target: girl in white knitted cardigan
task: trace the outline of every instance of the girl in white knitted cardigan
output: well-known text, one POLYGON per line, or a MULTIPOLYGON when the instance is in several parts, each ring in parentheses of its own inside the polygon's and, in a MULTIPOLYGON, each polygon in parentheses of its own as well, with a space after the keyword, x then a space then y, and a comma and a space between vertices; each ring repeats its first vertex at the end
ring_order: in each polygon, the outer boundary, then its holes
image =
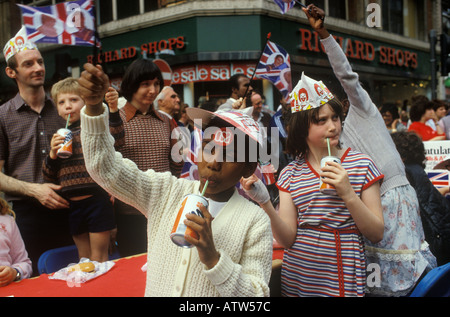
POLYGON ((173 177, 170 173, 157 173, 152 170, 140 171, 132 161, 123 158, 120 153, 114 151, 113 140, 109 132, 107 110, 101 105, 101 99, 109 84, 109 79, 100 67, 87 64, 79 81, 86 104, 81 116, 82 138, 86 166, 92 178, 111 194, 141 211, 148 219, 148 250, 146 296, 189 296, 200 297, 223 296, 227 297, 244 296, 269 296, 268 284, 271 272, 272 254, 272 236, 269 219, 262 209, 239 195, 235 186, 241 177, 249 177, 255 171, 256 163, 241 162, 232 162, 226 157, 225 163, 216 159, 207 159, 202 150, 203 161, 198 162, 200 181, 190 181, 173 177), (199 239, 189 239, 196 247, 188 249, 177 247, 169 237, 183 197, 188 194, 198 194, 203 187, 207 178, 209 182, 205 195, 209 200, 209 210, 203 208, 204 219, 197 216, 191 216, 186 224, 199 233, 199 239))

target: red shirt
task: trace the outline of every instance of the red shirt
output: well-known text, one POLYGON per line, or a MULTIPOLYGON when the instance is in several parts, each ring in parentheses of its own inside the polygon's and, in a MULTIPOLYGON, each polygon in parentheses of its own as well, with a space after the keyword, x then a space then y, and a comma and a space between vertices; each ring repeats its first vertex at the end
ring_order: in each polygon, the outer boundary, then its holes
POLYGON ((443 136, 445 136, 445 134, 439 134, 433 129, 429 126, 423 123, 417 121, 412 123, 409 128, 408 131, 413 131, 417 133, 422 139, 424 141, 428 141, 436 137, 443 136))

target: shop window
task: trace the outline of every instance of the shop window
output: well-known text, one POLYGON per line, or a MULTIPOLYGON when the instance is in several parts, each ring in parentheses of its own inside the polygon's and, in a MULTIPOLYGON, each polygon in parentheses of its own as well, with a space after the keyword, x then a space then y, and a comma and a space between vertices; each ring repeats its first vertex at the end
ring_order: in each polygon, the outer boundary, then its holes
POLYGON ((383 29, 386 31, 397 34, 402 35, 404 34, 403 8, 403 4, 404 0, 382 0, 382 11, 383 29))
POLYGON ((144 3, 144 11, 147 12, 157 10, 159 7, 159 0, 145 0, 144 3))
POLYGON ((334 0, 332 1, 328 1, 328 15, 334 17, 342 19, 346 19, 346 0, 334 0))
POLYGON ((97 4, 99 9, 97 13, 97 14, 99 18, 99 24, 102 24, 107 23, 113 20, 113 5, 112 0, 97 0, 97 4))
POLYGON ((118 20, 133 16, 141 14, 140 13, 140 0, 125 0, 127 1, 120 0, 122 1, 116 1, 117 9, 117 18, 118 20))
POLYGON ((347 0, 348 8, 348 20, 355 23, 362 25, 366 25, 366 6, 367 8, 365 1, 357 0, 347 0))
POLYGON ((409 37, 416 38, 422 40, 427 40, 427 33, 425 23, 425 11, 426 13, 425 4, 425 0, 406 0, 405 3, 408 14, 404 16, 404 35, 409 37))
MULTIPOLYGON (((325 1, 329 2, 326 0, 313 0, 311 1, 309 0, 305 3, 306 5, 313 4, 318 7, 323 9, 326 10, 325 3, 325 1)), ((333 2, 338 1, 336 0, 332 0, 334 1, 330 1, 333 2)))

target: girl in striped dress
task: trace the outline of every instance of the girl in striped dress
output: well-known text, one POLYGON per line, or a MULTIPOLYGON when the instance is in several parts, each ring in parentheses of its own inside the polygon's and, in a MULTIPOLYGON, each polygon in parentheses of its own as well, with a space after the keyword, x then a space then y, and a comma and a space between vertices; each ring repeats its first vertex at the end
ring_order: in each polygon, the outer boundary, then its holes
MULTIPOLYGON (((278 214, 269 201, 256 199, 268 214, 271 220, 274 237, 285 249, 282 270, 282 296, 364 296, 366 281, 366 271, 363 236, 373 242, 380 241, 383 236, 384 226, 380 196, 380 183, 383 177, 371 159, 366 155, 347 149, 341 148, 339 140, 342 129, 342 105, 324 86, 322 82, 316 82, 304 75, 291 96, 293 111, 289 126, 287 145, 288 151, 297 158, 281 172, 277 185, 280 190, 280 204, 278 214), (319 189, 321 177, 325 183, 335 186, 337 195, 322 194, 319 189), (323 157, 330 155, 340 158, 341 164, 331 162, 322 169, 320 163, 323 157)), ((251 189, 248 183, 243 182, 244 188, 251 189)), ((260 198, 260 194, 252 197, 260 198)))
POLYGON ((363 296, 366 282, 366 271, 363 239, 362 235, 375 242, 382 239, 384 227, 380 197, 379 184, 382 176, 371 159, 365 155, 346 149, 340 149, 339 139, 342 128, 342 106, 335 98, 324 105, 311 110, 294 113, 289 128, 288 151, 299 158, 283 169, 277 184, 280 191, 280 200, 279 221, 275 222, 274 234, 278 242, 282 243, 286 249, 282 271, 282 292, 284 296, 363 296), (320 160, 328 154, 327 139, 330 140, 331 155, 340 158, 341 164, 332 162, 321 170, 320 160), (323 182, 335 186, 338 196, 322 194, 319 190, 320 177, 324 177, 323 182))

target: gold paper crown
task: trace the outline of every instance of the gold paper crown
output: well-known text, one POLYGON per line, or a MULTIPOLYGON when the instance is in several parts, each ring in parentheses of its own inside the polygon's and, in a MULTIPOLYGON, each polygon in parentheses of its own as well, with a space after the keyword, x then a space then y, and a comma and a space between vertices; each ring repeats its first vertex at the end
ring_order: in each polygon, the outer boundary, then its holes
POLYGON ((327 103, 334 98, 334 96, 323 83, 322 81, 316 81, 310 78, 303 73, 301 79, 297 85, 290 94, 291 106, 292 113, 300 112, 316 108, 318 108, 327 103))

